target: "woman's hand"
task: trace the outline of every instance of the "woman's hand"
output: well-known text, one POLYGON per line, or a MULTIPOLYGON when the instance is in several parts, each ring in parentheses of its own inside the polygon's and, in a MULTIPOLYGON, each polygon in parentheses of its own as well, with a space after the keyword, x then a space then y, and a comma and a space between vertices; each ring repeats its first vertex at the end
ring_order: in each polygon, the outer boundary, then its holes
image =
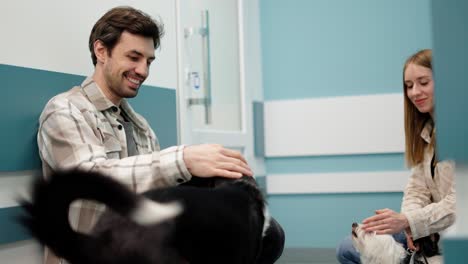
POLYGON ((376 211, 376 215, 370 217, 364 220, 363 221, 363 229, 367 232, 374 232, 374 231, 378 234, 393 234, 398 233, 402 231, 409 226, 408 220, 405 215, 396 212, 390 209, 381 209, 376 211))
POLYGON ((408 227, 405 232, 405 233, 407 244, 408 249, 413 250, 411 251, 416 251, 420 249, 418 248, 414 245, 414 243, 411 232, 408 227))

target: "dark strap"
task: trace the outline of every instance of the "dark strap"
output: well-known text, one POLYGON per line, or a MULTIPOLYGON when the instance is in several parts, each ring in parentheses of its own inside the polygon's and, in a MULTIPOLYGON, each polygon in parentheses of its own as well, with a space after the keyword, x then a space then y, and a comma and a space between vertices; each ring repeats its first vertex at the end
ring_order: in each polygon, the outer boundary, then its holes
POLYGON ((423 253, 423 259, 424 257, 425 264, 429 264, 425 255, 423 253))
POLYGON ((431 172, 432 178, 434 178, 435 172, 435 151, 432 158, 432 159, 430 163, 431 168, 431 172))

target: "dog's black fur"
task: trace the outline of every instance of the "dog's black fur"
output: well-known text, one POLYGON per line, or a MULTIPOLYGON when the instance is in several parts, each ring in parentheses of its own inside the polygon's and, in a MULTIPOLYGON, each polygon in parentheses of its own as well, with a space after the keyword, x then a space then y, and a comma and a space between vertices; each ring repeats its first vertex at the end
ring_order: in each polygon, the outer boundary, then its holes
MULTIPOLYGON (((414 264, 427 264, 427 258, 429 258, 437 255, 441 255, 439 248, 438 243, 440 239, 440 235, 438 233, 434 233, 434 234, 424 237, 418 239, 413 241, 414 245, 419 249, 415 253, 414 264)), ((409 255, 401 262, 404 264, 409 264, 411 259, 411 255, 409 255)))
POLYGON ((141 197, 109 177, 93 172, 85 172, 74 170, 55 174, 47 180, 39 179, 34 184, 31 202, 21 201, 26 213, 20 220, 42 244, 47 246, 57 255, 66 259, 73 264, 130 264, 221 263, 226 264, 255 263, 262 248, 262 236, 265 219, 265 201, 262 194, 256 186, 253 177, 246 177, 236 180, 213 178, 208 180, 194 179, 187 185, 151 190, 143 194, 146 198, 163 203, 177 201, 183 206, 183 212, 173 219, 155 225, 143 226, 132 221, 127 217, 141 197), (68 214, 70 203, 77 199, 95 200, 104 204, 111 209, 105 212, 90 235, 74 232, 68 221, 68 214))

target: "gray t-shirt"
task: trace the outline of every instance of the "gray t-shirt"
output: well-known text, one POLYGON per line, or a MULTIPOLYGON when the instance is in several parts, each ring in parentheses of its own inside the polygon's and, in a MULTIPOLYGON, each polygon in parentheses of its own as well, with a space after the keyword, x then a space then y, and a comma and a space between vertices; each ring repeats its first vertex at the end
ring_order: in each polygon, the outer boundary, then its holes
POLYGON ((133 137, 133 129, 134 131, 133 123, 129 122, 128 123, 128 118, 127 118, 125 113, 121 108, 121 114, 122 120, 118 120, 122 125, 124 127, 125 135, 126 135, 127 147, 128 157, 133 156, 138 154, 135 141, 133 137))

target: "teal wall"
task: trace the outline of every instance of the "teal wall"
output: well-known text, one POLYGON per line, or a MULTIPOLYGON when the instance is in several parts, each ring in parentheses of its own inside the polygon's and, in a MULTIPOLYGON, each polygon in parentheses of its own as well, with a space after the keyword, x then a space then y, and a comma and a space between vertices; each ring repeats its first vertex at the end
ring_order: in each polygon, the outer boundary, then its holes
POLYGON ((468 162, 468 118, 468 110, 466 102, 468 98, 468 82, 466 76, 468 76, 468 1, 460 0, 449 0, 447 1, 433 1, 434 56, 434 66, 436 102, 437 129, 438 151, 441 158, 454 160, 468 162))
POLYGON ((178 141, 177 124, 176 92, 177 90, 144 85, 136 98, 130 100, 132 107, 139 113, 145 117, 155 132, 157 136, 162 149, 171 146, 177 145, 178 141))
MULTIPOLYGON (((430 0, 417 0, 413 1, 399 0, 386 1, 364 0, 349 1, 345 0, 260 0, 262 57, 264 96, 264 101, 390 93, 400 93, 402 89, 402 72, 403 64, 407 57, 418 50, 432 47, 432 38, 430 8, 430 0)), ((399 211, 402 193, 358 193, 354 194, 314 194, 292 195, 269 195, 269 202, 272 214, 285 228, 287 238, 286 247, 318 247, 326 248, 335 247, 337 242, 349 233, 351 223, 371 215, 375 209, 388 207, 399 211)), ((403 153, 305 157, 290 156, 286 157, 265 159, 267 174, 280 173, 284 174, 326 172, 391 171, 405 170, 403 153)))
POLYGON ((443 243, 444 253, 444 263, 447 264, 455 264, 466 263, 467 259, 466 255, 468 251, 468 238, 452 238, 448 239, 444 239, 443 243))
POLYGON ((389 193, 367 194, 357 193, 355 194, 315 194, 293 195, 274 195, 268 197, 269 207, 271 214, 282 226, 286 234, 286 247, 301 248, 330 248, 334 247, 346 236, 350 234, 351 230, 351 226, 353 222, 359 222, 363 219, 373 214, 375 209, 382 208, 388 208, 399 211, 402 195, 401 193, 389 193))
MULTIPOLYGON (((434 45, 434 65, 436 104, 438 155, 443 159, 454 159, 459 166, 461 163, 468 164, 468 124, 467 120, 468 112, 466 101, 468 97, 467 77, 468 61, 468 34, 467 30, 468 24, 468 2, 464 0, 446 0, 444 1, 432 1, 432 17, 434 45)), ((466 254, 468 250, 468 237, 457 237, 445 238, 443 242, 445 264, 467 263, 466 254)), ((466 208, 467 200, 457 200, 457 207, 466 208)), ((466 215, 458 219, 465 222, 458 222, 457 226, 466 226, 466 215)), ((459 191, 468 192, 467 189, 457 188, 457 197, 462 197, 459 191)), ((456 177, 467 177, 467 175, 459 174, 456 177)), ((458 209, 458 213, 467 212, 458 209)))
POLYGON ((21 216, 22 212, 21 207, 9 207, 7 208, 0 208, 0 245, 5 243, 9 243, 17 241, 24 240, 31 237, 27 231, 17 224, 16 219, 21 216))
POLYGON ((38 118, 43 108, 49 99, 56 94, 82 82, 84 77, 76 75, 45 71, 0 64, 0 78, 4 81, 3 92, 7 99, 3 101, 0 107, 3 114, 4 122, 2 122, 2 126, 0 139, 2 147, 0 150, 0 171, 12 171, 38 169, 41 167, 37 148, 36 137, 38 126, 38 118))
MULTIPOLYGON (((44 106, 51 97, 76 85, 80 85, 86 76, 75 75, 0 64, 0 77, 4 82, 2 89, 6 99, 0 106, 0 110, 3 114, 3 120, 0 131, 0 178, 3 172, 14 172, 28 170, 40 170, 40 161, 37 148, 36 137, 38 126, 38 118, 44 106)), ((177 144, 176 94, 174 89, 169 89, 157 87, 143 86, 138 97, 131 100, 132 106, 147 119, 156 133, 163 148, 177 144)), ((18 207, 11 207, 7 208, 0 208, 0 244, 24 239, 28 237, 14 221, 20 211, 18 207)))
POLYGON ((348 1, 344 0, 260 0, 264 96, 265 101, 301 98, 401 92, 402 66, 407 57, 419 49, 431 47, 430 13, 429 0, 416 0, 412 1, 400 0, 385 1, 365 0, 348 1))
POLYGON ((391 153, 392 154, 356 155, 345 155, 323 156, 286 157, 274 158, 270 158, 266 159, 266 165, 268 169, 268 173, 276 173, 280 174, 287 173, 313 173, 334 172, 373 171, 390 170, 392 171, 405 170, 404 161, 404 155, 401 153, 391 153))

